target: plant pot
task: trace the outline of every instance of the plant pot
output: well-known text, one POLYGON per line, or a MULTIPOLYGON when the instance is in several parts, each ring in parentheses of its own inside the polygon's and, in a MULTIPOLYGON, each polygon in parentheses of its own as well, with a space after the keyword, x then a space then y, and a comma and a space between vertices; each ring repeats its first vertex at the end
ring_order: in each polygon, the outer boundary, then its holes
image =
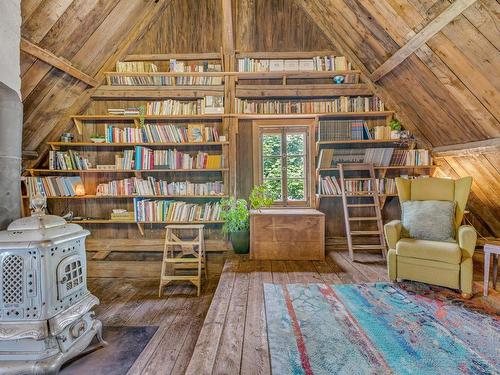
POLYGON ((398 130, 392 130, 390 134, 391 139, 399 139, 400 137, 400 131, 398 130))
POLYGON ((232 232, 230 237, 234 252, 240 254, 247 254, 249 251, 250 239, 250 235, 249 231, 240 231, 236 232, 232 232))

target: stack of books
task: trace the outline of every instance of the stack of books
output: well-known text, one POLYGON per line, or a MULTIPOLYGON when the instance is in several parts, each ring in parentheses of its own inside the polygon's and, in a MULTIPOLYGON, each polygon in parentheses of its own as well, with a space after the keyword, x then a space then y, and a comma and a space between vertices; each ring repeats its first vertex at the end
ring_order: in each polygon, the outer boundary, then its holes
POLYGON ((133 221, 135 216, 134 212, 130 212, 124 209, 113 209, 110 218, 113 221, 133 221))
POLYGON ((120 108, 109 108, 108 110, 108 114, 113 115, 133 116, 137 116, 140 114, 140 110, 137 108, 124 108, 126 109, 120 108))
POLYGON ((352 70, 351 63, 347 61, 346 56, 314 56, 316 57, 304 59, 259 59, 247 58, 247 57, 238 59, 238 71, 243 72, 251 72, 296 71, 341 71, 352 70))
POLYGON ((403 149, 395 149, 391 161, 390 165, 399 166, 428 166, 432 165, 432 159, 428 150, 422 149, 407 150, 403 149))
POLYGON ((136 178, 134 182, 135 192, 138 195, 162 195, 197 196, 216 196, 224 194, 224 185, 222 181, 218 181, 201 183, 193 183, 188 181, 180 182, 172 182, 168 183, 167 181, 159 180, 149 176, 147 179, 140 179, 136 178))
POLYGON ((115 169, 120 170, 129 170, 134 169, 134 150, 125 150, 121 153, 117 153, 115 156, 115 169))
POLYGON ((206 114, 217 114, 224 113, 223 97, 213 96, 207 96, 204 98, 187 101, 182 101, 171 99, 146 103, 146 115, 183 115, 206 114))
POLYGON ((391 139, 391 127, 389 126, 376 126, 372 129, 373 133, 373 138, 379 140, 387 140, 391 139))
POLYGON ((343 96, 329 100, 316 100, 310 101, 288 100, 249 100, 236 98, 235 103, 236 113, 243 113, 272 114, 329 113, 385 111, 384 103, 377 96, 365 97, 353 97, 343 96))
POLYGON ((188 124, 188 126, 181 126, 170 124, 166 125, 150 124, 145 124, 142 128, 130 127, 120 127, 105 124, 105 135, 106 143, 185 143, 208 142, 219 142, 219 134, 216 126, 208 126, 197 124, 188 124))
POLYGON ((49 170, 85 170, 90 169, 92 165, 88 159, 77 152, 72 150, 64 151, 55 151, 51 150, 49 153, 49 170))
POLYGON ((394 149, 392 148, 367 148, 365 149, 351 148, 349 149, 321 149, 318 160, 318 168, 326 168, 335 167, 341 163, 370 163, 376 166, 389 166, 392 160, 394 149))
POLYGON ((158 68, 156 64, 150 62, 138 61, 134 61, 126 62, 118 61, 116 64, 116 72, 136 72, 145 73, 154 72, 158 72, 158 68))
MULTIPOLYGON (((170 72, 222 72, 222 65, 219 63, 203 62, 193 63, 189 64, 183 61, 177 61, 175 58, 170 60, 169 68, 170 72)), ((176 78, 176 85, 221 85, 223 80, 222 81, 222 76, 214 77, 210 77, 182 76, 176 78)))
POLYGON ((182 152, 175 149, 159 150, 154 150, 141 146, 137 146, 135 152, 136 168, 137 170, 156 169, 213 169, 222 168, 223 162, 223 156, 219 154, 210 154, 200 151, 193 155, 191 154, 182 152))
POLYGON ((185 222, 208 221, 215 221, 220 220, 221 207, 219 203, 193 204, 180 201, 157 200, 134 198, 134 216, 136 221, 141 222, 185 222))
POLYGON ((106 183, 102 183, 97 186, 96 195, 101 196, 129 196, 133 195, 140 196, 162 196, 166 195, 179 196, 219 196, 224 194, 224 185, 222 181, 217 181, 201 183, 193 183, 188 181, 178 182, 170 182, 156 179, 150 176, 145 179, 135 177, 111 181, 106 183))
POLYGON ((85 195, 85 191, 83 183, 79 176, 61 177, 50 176, 48 177, 26 177, 27 192, 28 196, 32 197, 38 194, 47 197, 57 197, 70 196, 85 195))
POLYGON ((353 119, 355 120, 322 120, 319 124, 319 141, 333 141, 356 140, 364 140, 371 139, 371 135, 366 120, 353 119))
POLYGON ((335 176, 326 176, 322 177, 320 176, 318 187, 319 190, 318 193, 324 195, 340 195, 341 193, 341 188, 335 176))
POLYGON ((127 196, 135 194, 135 177, 133 178, 128 178, 121 180, 116 180, 105 183, 98 184, 96 188, 96 195, 99 196, 123 196, 123 195, 127 196))

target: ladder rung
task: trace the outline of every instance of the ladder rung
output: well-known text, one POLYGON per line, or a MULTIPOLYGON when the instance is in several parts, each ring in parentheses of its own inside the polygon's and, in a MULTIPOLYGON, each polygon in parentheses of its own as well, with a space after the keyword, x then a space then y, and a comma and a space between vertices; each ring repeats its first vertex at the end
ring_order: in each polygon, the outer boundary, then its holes
POLYGON ((351 231, 350 234, 353 235, 380 235, 380 232, 378 231, 351 231))
POLYGON ((199 262, 199 258, 167 258, 162 260, 166 263, 197 263, 199 262))
POLYGON ((376 207, 376 205, 374 204, 347 204, 347 207, 352 208, 354 208, 359 207, 357 208, 366 207, 376 207))
POLYGON ((164 244, 169 245, 186 246, 199 246, 200 244, 200 242, 198 241, 188 241, 178 242, 172 241, 168 241, 164 244))
POLYGON ((350 216, 349 221, 374 221, 379 220, 379 217, 351 217, 350 216))
POLYGON ((379 245, 376 244, 372 245, 353 245, 352 248, 354 250, 358 250, 375 249, 385 249, 385 246, 383 245, 379 245))

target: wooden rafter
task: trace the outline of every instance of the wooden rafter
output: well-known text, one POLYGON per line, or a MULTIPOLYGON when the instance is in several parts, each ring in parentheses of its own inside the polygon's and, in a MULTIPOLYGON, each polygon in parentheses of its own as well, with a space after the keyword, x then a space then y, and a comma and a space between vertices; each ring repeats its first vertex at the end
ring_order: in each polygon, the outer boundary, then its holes
POLYGON ((473 4, 477 0, 457 0, 434 19, 426 26, 421 31, 416 34, 402 47, 372 73, 370 78, 374 82, 379 80, 395 68, 436 34, 458 16, 466 9, 473 4))
POLYGON ((449 145, 445 146, 435 147, 433 150, 433 155, 437 157, 454 156, 466 156, 476 154, 481 154, 491 152, 498 152, 500 149, 500 138, 493 138, 487 140, 477 141, 460 144, 449 145))
POLYGON ((80 81, 84 82, 90 86, 95 87, 100 83, 92 77, 83 72, 75 67, 69 62, 38 46, 23 38, 22 37, 21 44, 21 50, 47 63, 60 70, 61 70, 75 78, 79 79, 80 81))

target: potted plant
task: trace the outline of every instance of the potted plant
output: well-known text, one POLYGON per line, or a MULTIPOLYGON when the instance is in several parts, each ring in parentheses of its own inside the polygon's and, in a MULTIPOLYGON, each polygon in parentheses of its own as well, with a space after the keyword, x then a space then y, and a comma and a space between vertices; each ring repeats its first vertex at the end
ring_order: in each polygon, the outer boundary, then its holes
POLYGON ((250 242, 249 221, 249 205, 251 209, 258 210, 264 207, 270 207, 274 201, 274 197, 264 184, 253 188, 249 196, 249 203, 244 199, 236 199, 232 197, 221 201, 222 208, 221 217, 224 221, 223 232, 230 235, 230 239, 235 252, 241 254, 248 254, 250 242))
POLYGON ((389 125, 391 129, 391 139, 399 139, 400 137, 400 133, 402 129, 402 125, 399 120, 395 119, 392 119, 389 124, 389 125))
POLYGON ((234 251, 239 254, 244 254, 249 252, 249 243, 250 239, 249 232, 249 213, 247 201, 243 199, 236 199, 232 197, 231 198, 222 200, 221 203, 222 207, 221 218, 225 221, 223 227, 223 232, 230 235, 230 238, 234 251))
POLYGON ((97 134, 93 134, 90 136, 90 140, 95 143, 101 143, 105 142, 105 136, 97 134))

